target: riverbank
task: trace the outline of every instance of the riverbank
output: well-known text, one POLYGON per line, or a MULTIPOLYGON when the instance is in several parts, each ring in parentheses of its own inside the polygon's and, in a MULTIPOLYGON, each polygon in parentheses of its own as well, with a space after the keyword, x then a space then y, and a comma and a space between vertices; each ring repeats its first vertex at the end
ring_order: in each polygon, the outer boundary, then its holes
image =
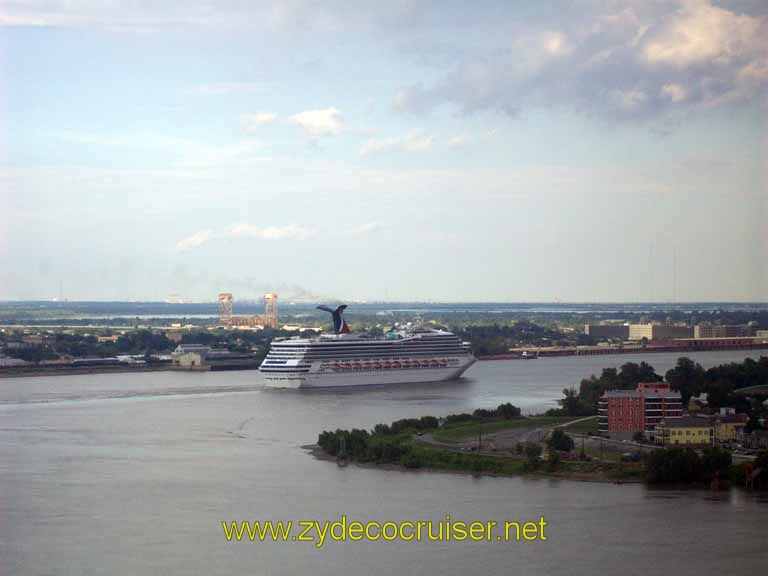
POLYGON ((169 371, 173 369, 170 365, 165 364, 161 365, 128 365, 104 366, 24 366, 0 368, 0 379, 7 378, 15 378, 49 376, 100 374, 132 373, 169 371))
POLYGON ((727 339, 718 339, 714 341, 703 339, 680 341, 662 341, 655 343, 650 343, 645 346, 639 344, 635 346, 584 346, 562 347, 523 347, 511 349, 509 353, 479 356, 477 360, 484 361, 513 360, 533 360, 541 358, 577 356, 625 355, 636 354, 669 353, 684 353, 718 351, 739 351, 762 350, 768 352, 768 341, 752 341, 748 343, 731 343, 718 341, 727 339))
MULTIPOLYGON (((478 477, 503 477, 510 478, 519 477, 566 480, 581 482, 620 484, 638 484, 644 482, 639 474, 620 474, 596 468, 577 470, 568 463, 557 470, 549 472, 543 469, 538 470, 526 469, 524 460, 513 460, 513 470, 508 467, 503 471, 481 470, 470 470, 447 467, 410 467, 401 464, 362 462, 352 460, 348 463, 358 468, 373 469, 411 473, 417 472, 449 474, 478 477)), ((326 462, 337 463, 338 458, 327 453, 318 444, 301 446, 317 460, 321 460, 326 462)))
POLYGON ((548 440, 554 430, 573 424, 584 424, 587 418, 500 416, 505 404, 494 410, 478 410, 474 415, 464 414, 448 416, 440 422, 434 416, 396 421, 391 426, 377 425, 371 433, 361 430, 324 432, 319 436, 317 445, 307 447, 315 457, 345 465, 349 463, 362 467, 406 471, 418 470, 492 476, 526 476, 601 482, 641 482, 643 475, 642 462, 627 462, 618 454, 594 456, 583 449, 576 454, 572 441, 569 449, 561 451, 548 440))

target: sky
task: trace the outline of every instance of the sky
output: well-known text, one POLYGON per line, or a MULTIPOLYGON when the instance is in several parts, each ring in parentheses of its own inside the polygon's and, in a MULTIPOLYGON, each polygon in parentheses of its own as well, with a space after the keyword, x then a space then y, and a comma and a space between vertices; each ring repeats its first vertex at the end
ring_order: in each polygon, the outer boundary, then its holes
POLYGON ((767 301, 768 293, 768 3, 762 1, 658 0, 359 2, 135 1, 7 0, 0 4, 0 299, 139 300, 213 300, 220 291, 232 291, 237 301, 274 289, 286 298, 409 301, 767 301))

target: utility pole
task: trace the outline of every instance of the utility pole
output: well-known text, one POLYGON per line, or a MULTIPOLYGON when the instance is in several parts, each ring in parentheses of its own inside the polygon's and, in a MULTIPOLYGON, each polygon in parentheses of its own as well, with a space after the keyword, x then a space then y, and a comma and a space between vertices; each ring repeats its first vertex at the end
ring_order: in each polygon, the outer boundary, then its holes
POLYGON ((477 450, 478 454, 481 450, 482 446, 482 423, 479 424, 478 435, 478 441, 477 450))

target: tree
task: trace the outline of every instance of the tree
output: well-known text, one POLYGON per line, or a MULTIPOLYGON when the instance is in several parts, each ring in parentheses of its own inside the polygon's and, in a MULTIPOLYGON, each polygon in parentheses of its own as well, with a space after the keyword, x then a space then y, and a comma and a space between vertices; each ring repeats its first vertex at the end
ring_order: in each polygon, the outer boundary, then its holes
POLYGON ((531 442, 527 442, 525 446, 525 452, 527 460, 527 464, 534 469, 538 464, 542 452, 542 448, 539 444, 531 442))
POLYGON ((725 479, 732 464, 732 457, 730 452, 717 447, 707 447, 702 452, 701 463, 703 478, 706 482, 717 476, 725 479))
POLYGON ((547 440, 547 444, 551 452, 552 451, 562 451, 569 452, 573 449, 574 445, 573 439, 559 428, 553 431, 547 440))
POLYGON ((691 397, 699 395, 704 390, 705 372, 701 365, 686 357, 680 357, 677 362, 676 366, 668 371, 665 376, 666 381, 670 384, 671 389, 681 392, 682 404, 687 405, 691 397))

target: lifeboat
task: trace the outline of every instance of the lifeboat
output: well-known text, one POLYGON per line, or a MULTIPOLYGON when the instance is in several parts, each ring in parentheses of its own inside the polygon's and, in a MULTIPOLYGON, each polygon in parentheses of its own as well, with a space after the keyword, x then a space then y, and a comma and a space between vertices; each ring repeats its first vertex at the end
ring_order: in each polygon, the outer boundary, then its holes
POLYGON ((392 363, 388 361, 384 361, 383 364, 384 367, 386 368, 390 368, 392 365, 392 363))
POLYGON ((439 361, 439 365, 442 367, 446 367, 448 363, 447 360, 442 359, 440 360, 439 361))
POLYGON ((429 361, 427 360, 422 360, 420 364, 422 368, 423 367, 429 367, 429 361))
POLYGON ((382 367, 382 363, 380 362, 374 362, 372 365, 374 369, 379 369, 382 367))
POLYGON ((437 360, 436 359, 432 359, 431 361, 430 359, 430 367, 438 367, 439 364, 437 360))

